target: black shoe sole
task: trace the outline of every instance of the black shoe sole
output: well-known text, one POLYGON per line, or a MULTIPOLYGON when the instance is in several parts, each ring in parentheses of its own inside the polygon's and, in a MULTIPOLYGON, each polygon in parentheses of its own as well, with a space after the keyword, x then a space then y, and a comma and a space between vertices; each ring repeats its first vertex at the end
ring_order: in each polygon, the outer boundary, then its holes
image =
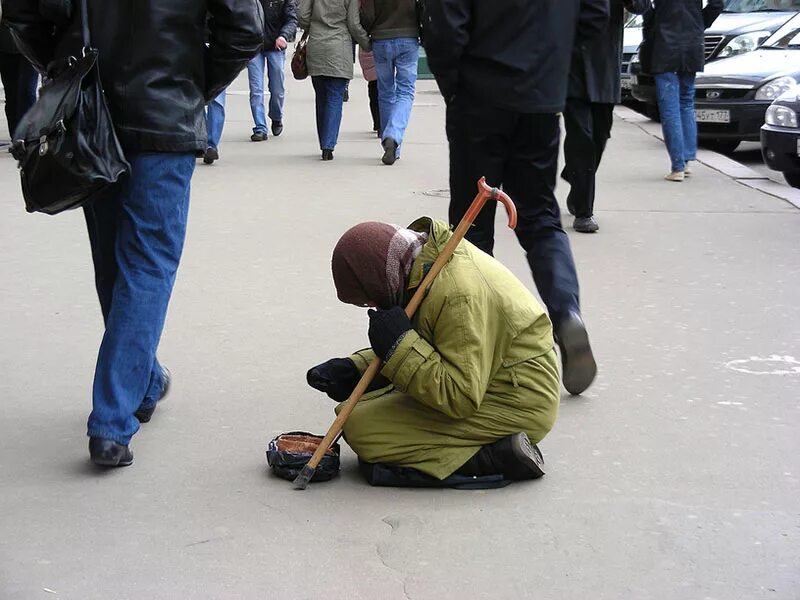
POLYGON ((532 444, 526 433, 522 432, 512 436, 511 445, 513 453, 520 464, 525 466, 530 475, 529 479, 538 479, 545 475, 544 466, 544 460, 541 452, 535 444, 532 444))
POLYGON ((591 385, 597 373, 597 366, 590 345, 587 331, 582 323, 570 320, 563 324, 558 333, 558 342, 561 352, 563 368, 562 378, 564 386, 571 395, 579 395, 591 385))
MULTIPOLYGON (((384 149, 385 150, 381 160, 382 160, 383 164, 389 166, 393 165, 397 159, 397 149, 398 147, 396 142, 392 141, 389 143, 385 144, 384 149)), ((392 138, 387 138, 388 141, 392 138)))
POLYGON ((133 455, 126 459, 121 458, 116 460, 112 457, 99 456, 99 457, 92 456, 91 460, 95 465, 103 467, 123 467, 132 465, 134 461, 133 455))

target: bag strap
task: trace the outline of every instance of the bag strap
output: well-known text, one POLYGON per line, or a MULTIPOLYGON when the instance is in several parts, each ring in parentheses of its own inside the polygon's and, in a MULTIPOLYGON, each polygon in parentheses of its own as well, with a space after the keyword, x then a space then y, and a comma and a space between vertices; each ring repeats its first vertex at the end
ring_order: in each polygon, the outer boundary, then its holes
POLYGON ((91 48, 91 44, 89 24, 88 13, 88 0, 81 0, 81 26, 83 46, 85 51, 91 48))

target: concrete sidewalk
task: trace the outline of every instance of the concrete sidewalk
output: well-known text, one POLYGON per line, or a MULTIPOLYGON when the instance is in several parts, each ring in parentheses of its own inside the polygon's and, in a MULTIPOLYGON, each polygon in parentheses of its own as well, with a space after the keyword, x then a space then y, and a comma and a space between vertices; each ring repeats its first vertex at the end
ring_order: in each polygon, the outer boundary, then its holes
MULTIPOLYGON (((337 303, 330 275, 330 252, 341 233, 356 222, 374 219, 404 224, 423 214, 446 217, 447 159, 443 105, 431 82, 421 83, 402 160, 391 168, 380 165, 380 147, 370 128, 366 83, 353 80, 335 161, 320 163, 310 82, 290 82, 284 135, 261 144, 251 144, 248 97, 232 93, 220 161, 212 167, 197 165, 188 238, 160 354, 175 376, 172 395, 132 442, 137 462, 130 468, 99 473, 88 464, 84 423, 91 406, 91 376, 102 329, 81 212, 51 218, 25 214, 12 159, 0 155, 0 326, 0 600, 335 599, 558 599, 800 599, 800 384, 800 260, 800 211, 787 202, 744 186, 703 165, 682 185, 662 181, 669 162, 662 144, 631 123, 618 120, 601 173, 597 236, 570 233, 581 279, 583 306, 601 368, 597 382, 581 399, 564 396, 557 427, 541 445, 550 470, 543 480, 487 492, 376 489, 357 477, 354 455, 346 449, 340 479, 299 492, 267 473, 263 449, 277 432, 297 429, 324 432, 333 418, 331 401, 305 385, 305 371, 314 364, 367 345, 364 311, 337 303)), ((515 237, 498 222, 497 256, 532 287, 532 278, 515 237)), ((247 90, 242 77, 232 89, 247 90)))

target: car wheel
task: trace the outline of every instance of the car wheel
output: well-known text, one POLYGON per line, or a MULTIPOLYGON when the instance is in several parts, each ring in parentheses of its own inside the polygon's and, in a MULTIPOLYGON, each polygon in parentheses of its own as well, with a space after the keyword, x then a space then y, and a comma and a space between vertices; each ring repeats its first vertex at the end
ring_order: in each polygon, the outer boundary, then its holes
POLYGON ((644 108, 644 112, 647 117, 656 122, 660 123, 661 121, 660 112, 658 106, 655 104, 646 104, 644 108))
POLYGON ((708 149, 723 154, 732 154, 737 149, 741 142, 737 140, 729 140, 711 139, 709 140, 701 140, 699 144, 708 149))
POLYGON ((783 174, 785 179, 789 185, 795 188, 800 188, 800 171, 796 171, 792 172, 784 172, 783 174))

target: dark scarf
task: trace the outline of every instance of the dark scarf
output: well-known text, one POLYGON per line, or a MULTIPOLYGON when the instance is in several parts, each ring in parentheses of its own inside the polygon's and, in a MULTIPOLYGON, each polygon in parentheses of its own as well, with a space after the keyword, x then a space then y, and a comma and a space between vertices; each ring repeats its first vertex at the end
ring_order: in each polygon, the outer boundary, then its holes
POLYGON ((344 234, 335 247, 332 259, 332 270, 338 297, 342 302, 359 306, 375 305, 380 308, 388 308, 402 305, 405 290, 414 260, 421 252, 429 235, 392 225, 376 222, 366 222, 353 227, 344 234))

